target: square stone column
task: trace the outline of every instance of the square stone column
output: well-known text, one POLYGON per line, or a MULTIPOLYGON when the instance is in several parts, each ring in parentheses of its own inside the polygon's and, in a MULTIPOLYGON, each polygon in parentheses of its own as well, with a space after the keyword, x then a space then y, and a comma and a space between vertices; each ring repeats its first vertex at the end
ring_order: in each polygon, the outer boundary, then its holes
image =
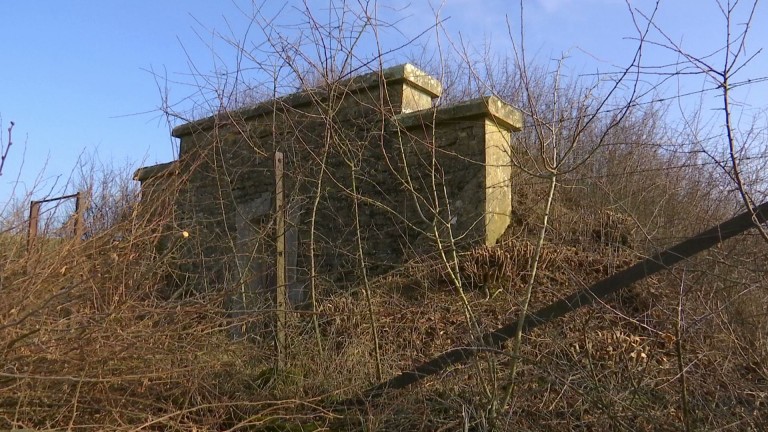
POLYGON ((420 187, 428 194, 428 189, 438 187, 438 202, 440 193, 448 197, 441 207, 441 217, 450 219, 454 237, 466 242, 494 245, 510 223, 512 158, 511 133, 522 130, 523 120, 521 112, 495 97, 491 96, 478 98, 454 105, 398 115, 395 119, 396 125, 407 134, 412 153, 409 158, 412 166, 435 171, 436 179, 429 179, 432 183, 421 181, 420 187), (435 154, 436 169, 424 165, 433 149, 435 154))

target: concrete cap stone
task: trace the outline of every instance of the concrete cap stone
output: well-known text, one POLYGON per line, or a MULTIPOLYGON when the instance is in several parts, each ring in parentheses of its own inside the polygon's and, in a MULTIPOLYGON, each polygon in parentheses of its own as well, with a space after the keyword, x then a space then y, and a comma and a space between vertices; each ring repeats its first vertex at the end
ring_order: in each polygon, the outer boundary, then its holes
POLYGON ((450 122, 473 118, 489 117, 501 127, 514 131, 521 131, 523 127, 523 115, 520 110, 494 96, 485 96, 452 105, 413 112, 396 116, 396 120, 399 125, 407 129, 421 127, 425 124, 450 122))
POLYGON ((174 175, 178 173, 178 165, 177 161, 163 163, 140 168, 135 171, 133 178, 136 181, 143 182, 152 178, 168 175, 174 175))
MULTIPOLYGON (((311 104, 319 100, 325 100, 328 96, 328 90, 321 87, 314 88, 260 103, 250 107, 222 113, 175 127, 172 132, 172 136, 180 138, 198 131, 211 129, 218 123, 226 123, 235 118, 244 120, 273 112, 274 110, 288 107, 295 108, 311 104)), ((332 91, 347 92, 357 92, 379 86, 382 80, 388 85, 395 85, 403 83, 415 88, 434 99, 442 94, 442 86, 440 82, 412 64, 408 63, 342 80, 334 84, 332 91)))

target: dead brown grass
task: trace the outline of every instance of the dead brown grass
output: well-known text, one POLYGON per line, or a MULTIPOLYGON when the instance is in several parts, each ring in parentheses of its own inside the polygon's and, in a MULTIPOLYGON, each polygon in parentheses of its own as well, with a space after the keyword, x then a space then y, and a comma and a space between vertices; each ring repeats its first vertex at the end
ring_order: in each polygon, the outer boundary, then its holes
MULTIPOLYGON (((5 237, 10 246, 2 256, 0 408, 0 428, 99 430, 446 430, 488 428, 489 379, 501 389, 511 361, 506 354, 483 354, 474 365, 455 367, 415 388, 392 394, 360 411, 334 412, 328 402, 349 397, 375 383, 375 355, 361 292, 324 288, 317 311, 324 346, 317 348, 307 312, 297 311, 290 318, 287 366, 275 372, 270 311, 258 311, 234 318, 227 313, 225 290, 169 299, 164 286, 173 254, 157 253, 163 225, 130 220, 83 242, 57 241, 28 254, 19 238, 5 237), (246 339, 233 340, 232 327, 263 329, 246 339)), ((681 269, 646 280, 617 297, 540 328, 524 338, 517 391, 495 426, 504 430, 679 430, 682 418, 680 377, 682 363, 692 425, 705 429, 728 426, 758 430, 767 424, 768 364, 765 269, 758 256, 745 251, 761 249, 752 237, 744 237, 690 262, 681 269)), ((377 321, 385 376, 393 375, 452 347, 473 343, 462 310, 441 260, 422 257, 372 283, 372 304, 377 321)), ((634 263, 644 252, 593 234, 591 224, 576 232, 567 229, 584 211, 568 212, 561 208, 554 222, 556 239, 545 244, 531 307, 537 308, 634 263)), ((504 324, 519 311, 534 245, 521 228, 496 248, 480 247, 459 255, 462 282, 481 329, 487 331, 504 324)), ((603 224, 598 212, 594 224, 603 224)))

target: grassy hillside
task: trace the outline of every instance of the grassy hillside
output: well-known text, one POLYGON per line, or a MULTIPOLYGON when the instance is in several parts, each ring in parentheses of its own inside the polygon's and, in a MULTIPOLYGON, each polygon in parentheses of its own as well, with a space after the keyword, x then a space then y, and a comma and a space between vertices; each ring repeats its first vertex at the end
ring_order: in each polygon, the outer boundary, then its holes
MULTIPOLYGON (((227 314, 223 291, 168 300, 162 293, 172 255, 157 255, 158 225, 133 216, 81 242, 67 241, 27 253, 20 238, 5 236, 0 263, 2 290, 0 337, 3 360, 0 375, 0 428, 114 430, 463 430, 650 430, 713 429, 761 430, 768 425, 768 364, 765 247, 754 234, 744 235, 682 265, 641 282, 619 296, 581 310, 524 336, 515 378, 510 377, 510 351, 482 353, 472 364, 455 367, 417 386, 390 394, 359 409, 335 411, 329 402, 353 396, 376 381, 369 316, 361 289, 342 292, 325 286, 318 301, 319 340, 314 334, 307 312, 290 314, 286 368, 275 373, 270 310, 234 319, 227 314), (231 328, 251 328, 252 338, 233 341, 231 328), (509 391, 508 405, 499 405, 509 391)), ((389 377, 450 348, 471 343, 472 333, 499 327, 519 311, 535 247, 536 222, 542 203, 535 183, 515 197, 520 215, 499 248, 480 248, 460 255, 459 267, 462 286, 478 328, 472 328, 442 259, 421 256, 400 270, 371 282, 372 304, 379 337, 383 375, 389 377)), ((650 223, 627 211, 619 224, 613 210, 569 196, 565 188, 553 215, 534 286, 531 308, 542 306, 634 263, 650 251, 652 238, 637 231, 650 223)), ((710 224, 706 213, 660 227, 656 246, 710 224)), ((683 199, 667 205, 694 211, 683 199)))

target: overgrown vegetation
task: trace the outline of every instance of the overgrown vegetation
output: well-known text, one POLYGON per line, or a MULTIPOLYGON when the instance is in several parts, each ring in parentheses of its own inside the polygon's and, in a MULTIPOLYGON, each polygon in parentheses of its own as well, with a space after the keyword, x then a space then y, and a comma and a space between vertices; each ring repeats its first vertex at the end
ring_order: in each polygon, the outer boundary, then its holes
MULTIPOLYGON (((92 196, 84 239, 42 238, 32 250, 25 245, 26 204, 4 212, 0 232, 0 429, 70 430, 764 430, 768 424, 768 248, 763 231, 754 230, 631 287, 623 293, 518 337, 502 350, 489 350, 420 384, 353 408, 340 409, 336 402, 356 397, 363 389, 453 347, 474 344, 474 338, 525 312, 548 304, 744 210, 754 209, 765 194, 765 179, 755 174, 765 162, 766 146, 725 118, 722 141, 703 142, 690 121, 682 131, 669 121, 671 106, 653 99, 646 72, 658 70, 642 63, 639 55, 650 41, 685 54, 654 25, 653 16, 629 9, 637 24, 638 55, 628 67, 597 79, 564 79, 563 61, 535 66, 526 58, 523 44, 506 60, 472 59, 461 48, 439 53, 422 65, 448 84, 443 104, 469 95, 493 93, 524 111, 527 129, 514 136, 513 222, 498 247, 456 248, 449 220, 434 219, 434 251, 382 276, 369 275, 362 245, 349 245, 362 273, 359 286, 341 289, 312 274, 310 306, 290 313, 283 364, 276 370, 271 307, 234 315, 229 304, 233 285, 198 292, 184 287, 187 267, 177 261, 197 243, 176 219, 171 204, 175 188, 142 203, 122 170, 86 163, 75 185, 92 196)), ((344 92, 334 84, 358 71, 378 68, 385 55, 366 62, 356 57, 357 41, 375 37, 379 23, 370 4, 354 8, 346 4, 333 7, 333 22, 321 23, 307 10, 307 44, 289 44, 280 30, 256 15, 253 23, 267 33, 272 52, 250 51, 244 41, 232 41, 244 61, 269 59, 272 70, 289 71, 287 76, 275 75, 268 95, 280 95, 289 80, 298 88, 317 87, 331 95, 344 92)), ((324 183, 342 182, 324 167, 335 150, 349 155, 352 186, 367 175, 354 169, 356 143, 333 133, 333 98, 319 109, 330 130, 316 156, 321 168, 308 202, 318 199, 324 183)), ((740 36, 726 40, 727 70, 716 74, 692 54, 683 58, 719 80, 726 116, 729 106, 728 83, 743 61, 748 25, 740 36)), ((243 104, 227 97, 234 89, 219 89, 208 111, 236 115, 223 108, 243 104)), ((727 25, 743 10, 721 3, 727 25)), ((423 205, 438 208, 444 204, 437 187, 423 205)))

